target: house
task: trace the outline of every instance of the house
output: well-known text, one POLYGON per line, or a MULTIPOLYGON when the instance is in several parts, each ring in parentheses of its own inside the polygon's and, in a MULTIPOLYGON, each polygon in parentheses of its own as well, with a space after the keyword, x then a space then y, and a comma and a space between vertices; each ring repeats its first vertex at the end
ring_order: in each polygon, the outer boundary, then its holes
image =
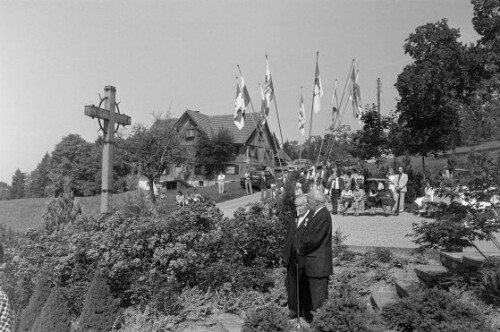
POLYGON ((226 181, 239 181, 247 169, 251 170, 267 168, 274 172, 274 168, 280 168, 281 157, 290 159, 281 149, 278 155, 276 139, 271 132, 267 123, 259 127, 259 114, 246 114, 245 125, 240 131, 234 123, 232 114, 211 116, 203 114, 198 111, 186 110, 178 120, 175 126, 181 137, 181 143, 186 149, 188 160, 184 165, 169 165, 159 180, 163 187, 170 189, 177 188, 179 183, 192 186, 204 186, 214 184, 215 180, 206 178, 195 169, 195 157, 196 143, 203 132, 211 140, 221 129, 226 129, 232 134, 237 152, 236 157, 231 161, 225 164, 226 181))

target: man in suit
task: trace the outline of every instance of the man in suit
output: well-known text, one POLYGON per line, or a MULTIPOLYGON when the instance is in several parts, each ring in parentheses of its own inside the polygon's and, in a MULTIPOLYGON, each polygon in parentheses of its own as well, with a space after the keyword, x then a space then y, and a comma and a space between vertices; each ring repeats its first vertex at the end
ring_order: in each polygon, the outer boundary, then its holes
POLYGON ((297 318, 298 312, 300 309, 300 316, 304 316, 304 308, 310 306, 309 304, 305 303, 307 286, 304 274, 304 261, 302 260, 298 263, 297 245, 301 240, 305 229, 305 225, 312 216, 313 212, 309 210, 306 196, 301 195, 295 199, 295 203, 297 210, 296 218, 291 218, 289 221, 287 232, 285 239, 284 256, 284 263, 287 268, 287 273, 286 286, 288 298, 289 316, 291 318, 297 318), (300 291, 299 304, 297 301, 297 291, 298 287, 300 291), (298 281, 300 285, 296 285, 298 281))
POLYGON ((403 172, 403 168, 401 165, 398 169, 398 174, 396 178, 396 190, 399 196, 398 198, 399 200, 399 211, 395 211, 395 213, 403 212, 404 210, 405 193, 407 192, 407 188, 408 176, 407 174, 403 172))
POLYGON ((336 169, 333 171, 333 175, 331 183, 330 192, 332 208, 331 214, 337 214, 338 212, 338 202, 342 188, 344 188, 344 180, 343 178, 339 176, 338 172, 336 169))
POLYGON ((306 312, 306 321, 312 320, 311 311, 315 311, 323 305, 328 296, 328 280, 330 275, 333 274, 332 251, 332 223, 331 216, 325 205, 325 198, 323 193, 319 190, 312 190, 307 197, 309 208, 314 212, 312 218, 306 223, 304 232, 299 243, 299 261, 304 260, 304 274, 308 286, 307 290, 309 298, 306 302, 311 304, 305 308, 306 312))

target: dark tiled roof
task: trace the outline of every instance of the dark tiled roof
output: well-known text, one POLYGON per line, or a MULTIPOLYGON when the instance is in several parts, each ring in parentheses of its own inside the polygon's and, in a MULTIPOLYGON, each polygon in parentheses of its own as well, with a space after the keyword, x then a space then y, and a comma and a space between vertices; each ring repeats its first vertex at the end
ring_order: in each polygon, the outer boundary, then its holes
POLYGON ((223 128, 229 131, 232 135, 236 144, 245 144, 256 129, 256 123, 258 123, 259 116, 257 114, 249 113, 246 114, 245 123, 244 127, 240 131, 234 123, 233 114, 209 116, 196 111, 186 110, 186 112, 197 125, 199 129, 205 132, 210 139, 223 128))

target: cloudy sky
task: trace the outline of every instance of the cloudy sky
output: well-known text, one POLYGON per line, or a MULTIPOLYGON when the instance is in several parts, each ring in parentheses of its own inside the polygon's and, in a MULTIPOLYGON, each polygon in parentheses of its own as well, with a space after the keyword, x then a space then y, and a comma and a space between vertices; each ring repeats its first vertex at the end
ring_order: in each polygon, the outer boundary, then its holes
MULTIPOLYGON (((353 58, 358 70, 363 104, 376 103, 376 78, 382 81, 382 113, 387 114, 394 109, 397 96, 394 86, 397 76, 410 61, 403 51, 404 40, 420 25, 448 17, 450 26, 460 28, 463 42, 474 42, 478 37, 472 27, 472 6, 469 0, 198 0, 43 1, 4 0, 0 5, 0 180, 9 183, 17 167, 24 172, 32 172, 46 152, 50 153, 61 139, 68 134, 78 134, 91 143, 98 137, 98 122, 83 115, 84 105, 99 103, 98 95, 106 85, 115 85, 121 112, 131 116, 133 123, 152 124, 153 114, 166 114, 170 106, 172 116, 179 116, 187 109, 197 110, 210 115, 233 114, 238 63, 241 68, 255 107, 259 112, 260 99, 259 83, 263 83, 265 71, 265 54, 269 55, 280 120, 284 139, 304 141, 297 130, 297 117, 302 86, 309 123, 316 54, 319 50, 319 64, 324 91, 321 111, 313 120, 313 134, 322 134, 331 122, 330 104, 335 78, 339 81, 339 99, 353 58)), ((360 128, 348 107, 343 122, 356 129, 360 128)), ((271 128, 279 135, 275 110, 273 106, 270 121, 271 128)))

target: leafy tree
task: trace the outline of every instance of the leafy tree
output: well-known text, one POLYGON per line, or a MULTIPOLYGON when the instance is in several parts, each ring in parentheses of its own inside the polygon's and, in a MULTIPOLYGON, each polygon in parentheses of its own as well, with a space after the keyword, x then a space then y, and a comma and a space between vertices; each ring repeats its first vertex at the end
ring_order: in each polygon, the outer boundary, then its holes
POLYGON ((232 135, 229 130, 222 128, 211 140, 203 132, 196 143, 195 153, 195 157, 197 168, 203 168, 202 174, 207 176, 212 177, 221 170, 223 170, 224 164, 232 160, 235 156, 237 152, 232 135))
POLYGON ((17 169, 14 174, 12 178, 11 192, 11 196, 13 199, 17 199, 25 197, 26 174, 20 171, 20 169, 17 169))
POLYGON ((11 197, 12 187, 6 183, 4 182, 0 182, 0 200, 6 200, 11 199, 11 197))
POLYGON ((363 129, 356 132, 353 138, 353 148, 351 152, 354 156, 362 160, 366 160, 374 157, 377 161, 377 167, 382 161, 382 154, 387 152, 390 148, 388 137, 388 131, 392 124, 394 118, 392 115, 388 116, 383 116, 379 113, 375 104, 370 107, 367 107, 361 118, 364 124, 363 129))
POLYGON ((299 159, 298 145, 298 141, 294 140, 292 141, 286 140, 284 144, 283 145, 283 149, 285 152, 292 160, 299 159))
POLYGON ((460 143, 459 131, 460 123, 460 111, 470 99, 475 89, 475 82, 478 81, 477 72, 480 65, 475 57, 471 56, 466 46, 457 41, 460 35, 458 30, 449 27, 446 18, 435 23, 431 23, 418 27, 415 32, 411 34, 404 45, 404 51, 414 59, 414 63, 407 66, 399 76, 395 85, 400 95, 396 112, 400 114, 398 121, 402 128, 401 139, 410 154, 422 155, 423 164, 425 156, 453 148, 460 143))
POLYGON ((325 136, 325 160, 327 159, 333 162, 337 160, 347 160, 353 157, 351 153, 352 148, 353 136, 350 125, 341 125, 335 128, 332 125, 329 129, 331 134, 326 138, 325 136))
POLYGON ((127 158, 131 164, 137 165, 139 172, 147 178, 150 186, 150 197, 155 202, 154 191, 154 183, 164 172, 168 164, 174 164, 178 165, 182 162, 186 160, 186 155, 185 150, 180 144, 178 132, 174 128, 175 121, 167 117, 163 119, 158 116, 150 128, 140 124, 133 127, 132 134, 123 142, 127 152, 127 158))
POLYGON ((42 216, 44 221, 43 225, 46 232, 49 234, 60 229, 66 225, 75 221, 78 216, 82 213, 82 208, 78 200, 74 196, 69 183, 67 181, 64 191, 60 196, 52 197, 47 204, 42 216))
POLYGON ((27 197, 46 197, 46 188, 50 182, 49 174, 51 167, 51 157, 47 152, 37 166, 35 170, 30 173, 29 178, 28 184, 26 189, 27 197))

